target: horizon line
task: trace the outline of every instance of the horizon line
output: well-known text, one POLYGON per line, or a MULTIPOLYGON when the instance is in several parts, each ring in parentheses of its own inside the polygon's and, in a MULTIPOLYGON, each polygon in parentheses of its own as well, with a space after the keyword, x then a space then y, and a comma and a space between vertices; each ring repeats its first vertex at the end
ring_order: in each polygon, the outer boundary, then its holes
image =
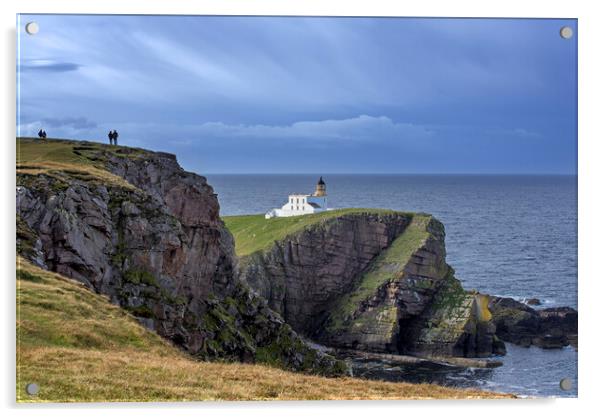
POLYGON ((420 173, 395 172, 389 173, 373 173, 369 172, 363 173, 339 172, 321 173, 317 172, 305 173, 275 172, 213 172, 209 173, 203 173, 202 176, 213 175, 291 175, 316 175, 320 176, 333 175, 354 175, 358 176, 363 175, 380 175, 384 176, 389 175, 397 175, 434 176, 487 176, 578 176, 578 173, 549 173, 545 172, 539 173, 482 173, 478 172, 470 173, 444 173, 446 172, 420 173))

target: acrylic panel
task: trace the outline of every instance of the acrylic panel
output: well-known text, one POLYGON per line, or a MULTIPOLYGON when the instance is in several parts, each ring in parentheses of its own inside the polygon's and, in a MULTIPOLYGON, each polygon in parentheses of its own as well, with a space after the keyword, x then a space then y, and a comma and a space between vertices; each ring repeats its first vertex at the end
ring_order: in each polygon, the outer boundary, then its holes
POLYGON ((199 401, 577 397, 577 20, 557 19, 276 17, 24 14, 17 16, 17 149, 16 162, 17 402, 199 401))

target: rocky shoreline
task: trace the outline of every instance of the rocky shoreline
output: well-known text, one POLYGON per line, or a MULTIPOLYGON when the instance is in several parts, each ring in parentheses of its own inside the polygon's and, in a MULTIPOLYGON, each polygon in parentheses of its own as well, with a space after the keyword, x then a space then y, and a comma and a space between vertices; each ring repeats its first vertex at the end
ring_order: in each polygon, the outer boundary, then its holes
POLYGON ((578 340, 578 314, 575 309, 568 307, 562 307, 535 309, 526 304, 510 298, 490 297, 489 308, 493 316, 492 320, 496 327, 496 333, 502 340, 525 347, 532 345, 548 349, 560 348, 570 345, 577 348, 578 340))
POLYGON ((456 357, 424 357, 405 355, 387 354, 341 349, 335 349, 333 353, 336 357, 343 358, 350 358, 368 360, 386 361, 393 364, 421 364, 425 363, 465 368, 495 368, 503 365, 502 361, 494 359, 483 359, 456 357))

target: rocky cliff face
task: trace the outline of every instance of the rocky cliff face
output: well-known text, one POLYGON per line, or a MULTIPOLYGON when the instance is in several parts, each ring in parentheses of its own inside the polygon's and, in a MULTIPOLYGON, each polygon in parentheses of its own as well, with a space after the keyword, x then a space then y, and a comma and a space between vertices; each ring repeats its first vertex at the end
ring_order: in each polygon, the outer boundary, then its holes
POLYGON ((282 314, 294 329, 331 346, 381 352, 408 353, 427 355, 485 356, 503 352, 503 343, 497 340, 486 302, 480 295, 466 293, 453 275, 453 270, 445 263, 444 229, 442 224, 429 215, 388 212, 359 211, 327 219, 277 242, 272 246, 243 258, 241 265, 241 277, 267 299, 271 307, 282 314))
POLYGON ((131 311, 140 321, 193 354, 206 358, 218 357, 249 361, 258 360, 274 363, 288 368, 331 374, 341 373, 345 368, 341 364, 307 346, 281 317, 270 309, 265 301, 251 292, 234 275, 236 261, 233 252, 233 240, 220 219, 216 195, 203 177, 181 170, 173 155, 131 149, 90 146, 75 142, 65 142, 66 152, 71 152, 91 167, 92 172, 103 171, 102 178, 79 169, 26 166, 18 174, 17 201, 18 231, 18 251, 36 264, 82 282, 95 291, 109 296, 113 302, 131 311))
POLYGON ((266 251, 257 252, 241 261, 242 278, 269 302, 270 307, 281 314, 292 327, 306 334, 313 334, 326 313, 337 300, 352 290, 359 275, 396 237, 400 235, 410 222, 411 216, 401 213, 379 214, 366 213, 362 214, 351 214, 334 218, 328 221, 308 227, 284 240, 277 241, 266 251))

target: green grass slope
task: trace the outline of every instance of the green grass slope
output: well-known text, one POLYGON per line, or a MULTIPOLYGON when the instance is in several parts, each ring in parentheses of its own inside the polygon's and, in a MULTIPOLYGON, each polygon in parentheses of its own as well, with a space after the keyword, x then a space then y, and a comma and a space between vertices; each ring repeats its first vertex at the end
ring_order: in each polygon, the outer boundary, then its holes
POLYGON ((332 210, 320 213, 307 215, 266 219, 263 214, 254 215, 228 216, 222 217, 227 227, 234 236, 236 247, 236 254, 241 257, 258 251, 267 249, 272 246, 275 242, 283 239, 313 225, 343 216, 343 215, 367 213, 383 214, 394 213, 392 210, 382 209, 349 208, 343 209, 332 210))
POLYGON ((465 390, 446 388, 435 385, 380 382, 349 378, 329 378, 293 373, 263 365, 209 362, 196 361, 140 325, 129 313, 111 304, 105 297, 92 293, 79 283, 34 266, 22 258, 17 259, 17 402, 53 402, 245 400, 391 399, 462 398, 507 398, 511 396, 474 390, 465 390), (36 382, 40 387, 39 393, 32 397, 25 392, 26 384, 36 382))

